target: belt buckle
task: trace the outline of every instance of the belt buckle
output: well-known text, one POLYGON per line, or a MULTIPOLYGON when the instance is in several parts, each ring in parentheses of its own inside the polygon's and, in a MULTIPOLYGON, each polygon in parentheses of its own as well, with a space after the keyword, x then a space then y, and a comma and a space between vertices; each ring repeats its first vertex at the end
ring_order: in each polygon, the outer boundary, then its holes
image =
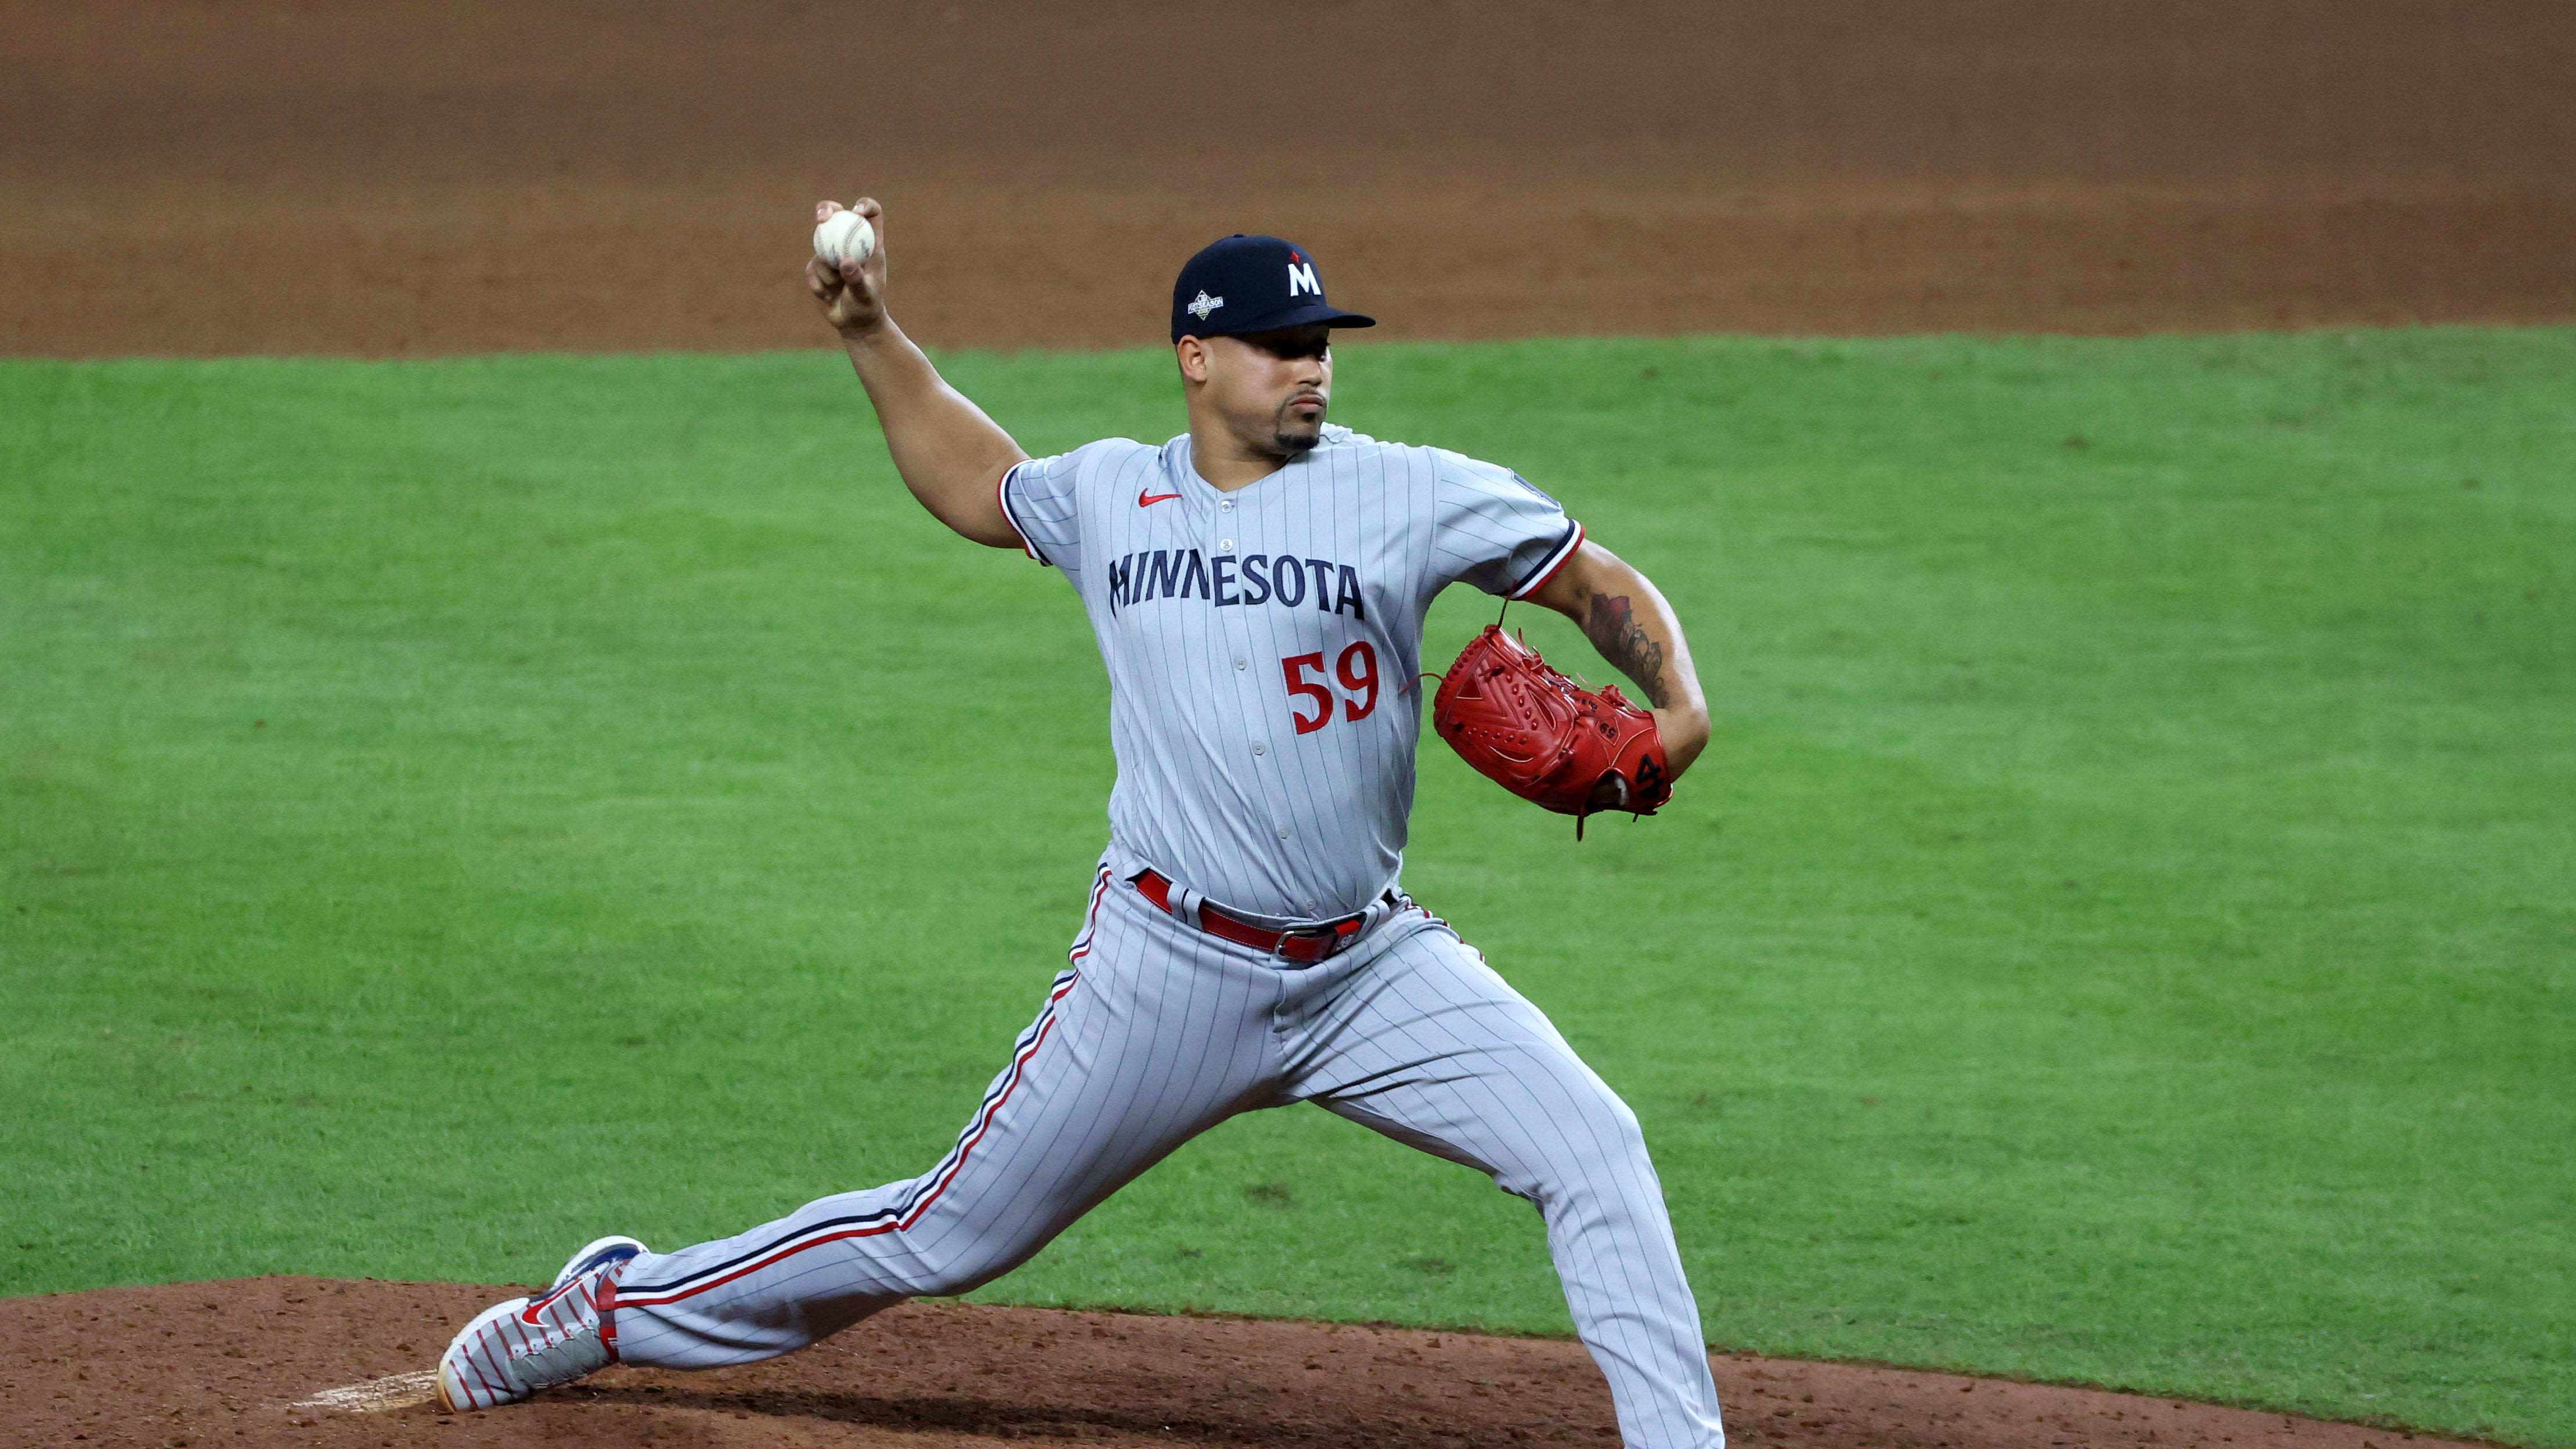
POLYGON ((1290 941, 1316 942, 1322 949, 1306 964, 1318 963, 1335 955, 1356 937, 1365 919, 1365 914, 1329 925, 1311 928, 1301 931, 1282 931, 1270 953, 1283 959, 1295 960, 1286 952, 1290 941))

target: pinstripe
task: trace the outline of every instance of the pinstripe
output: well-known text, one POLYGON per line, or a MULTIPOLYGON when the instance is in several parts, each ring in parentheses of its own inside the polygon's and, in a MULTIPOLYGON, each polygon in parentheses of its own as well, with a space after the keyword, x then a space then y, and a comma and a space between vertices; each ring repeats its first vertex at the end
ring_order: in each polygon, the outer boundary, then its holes
POLYGON ((1571 558, 1583 540, 1584 534, 1580 522, 1572 522, 1568 527, 1559 543, 1540 561, 1532 565, 1522 579, 1507 589, 1507 597, 1515 600, 1526 599, 1543 587, 1571 558))
POLYGON ((1422 617, 1441 587, 1460 580, 1499 595, 1530 591, 1579 546, 1581 531, 1556 502, 1508 470, 1438 449, 1381 443, 1332 426, 1325 444, 1259 482, 1225 494, 1198 477, 1186 435, 1156 447, 1117 438, 1014 466, 1002 484, 1005 511, 1036 557, 1065 571, 1087 610, 1112 683, 1111 733, 1120 768, 1110 804, 1113 845, 1241 911, 1280 921, 1324 919, 1361 909, 1399 875, 1414 784, 1422 617), (1339 680, 1327 680, 1336 713, 1324 729, 1294 732, 1283 661, 1314 654, 1328 677, 1347 649, 1363 642, 1376 653, 1378 688, 1371 714, 1353 721, 1339 680), (1156 554, 1205 564, 1199 596, 1121 600, 1113 572, 1141 573, 1156 554), (1291 608, 1272 585, 1237 587, 1267 601, 1217 605, 1216 559, 1239 571, 1254 561, 1299 599, 1291 608), (1323 604, 1307 563, 1329 563, 1334 599, 1323 604), (1344 568, 1358 584, 1357 614, 1337 609, 1344 568))
POLYGON ((1032 540, 1030 527, 1024 522, 1019 506, 1014 498, 1011 485, 1013 476, 1024 464, 1004 470, 997 481, 996 488, 997 500, 1007 523, 1019 538, 1023 551, 1032 559, 1043 563, 1049 561, 1032 540))
POLYGON ((1440 920, 1406 898, 1341 955, 1298 969, 1156 909, 1130 883, 1147 866, 1238 915, 1281 925, 1358 913, 1391 889, 1401 870, 1420 730, 1421 625, 1434 596, 1454 581, 1512 598, 1535 592, 1581 546, 1582 527, 1515 473, 1438 449, 1379 443, 1335 426, 1323 445, 1249 487, 1222 493, 1197 475, 1186 435, 1157 447, 1116 439, 1017 465, 996 482, 1002 510, 1032 558, 1062 570, 1082 601, 1108 671, 1117 780, 1109 802, 1110 838, 1067 963, 947 1153, 924 1175, 818 1201, 739 1237, 632 1261, 615 1302, 619 1355, 630 1364, 693 1367, 763 1358, 802 1346, 909 1296, 963 1293, 1024 1261, 1087 1211, 1190 1138, 1241 1111, 1307 1100, 1435 1155, 1470 1166, 1538 1208, 1578 1328, 1608 1379, 1629 1446, 1722 1446, 1714 1385, 1664 1200, 1635 1117, 1542 1015, 1440 920), (1290 694, 1287 661, 1313 657, 1332 702, 1324 723, 1297 730, 1312 700, 1290 694), (1363 717, 1340 662, 1374 657, 1378 691, 1363 717))
POLYGON ((1721 1445, 1714 1389, 1658 1185, 1633 1116, 1540 1015, 1431 913, 1409 903, 1344 955, 1298 971, 1153 910, 1131 886, 1095 875, 1083 970, 1064 972, 950 1155, 923 1178, 819 1203, 767 1230, 631 1265, 616 1307, 623 1361, 684 1368, 764 1357, 800 1346, 907 1296, 962 1292, 1023 1261, 1076 1218, 1193 1135, 1247 1108, 1308 1099, 1409 1144, 1473 1167, 1540 1208, 1578 1326, 1611 1383, 1626 1442, 1633 1445, 1721 1445), (921 1210, 869 1233, 836 1236, 832 1223, 903 1213, 921 1210), (774 1254, 744 1271, 748 1248, 774 1254))
POLYGON ((1611 1382, 1626 1441, 1631 1444, 1712 1444, 1723 1442, 1713 1380, 1657 1181, 1634 1118, 1544 1018, 1429 913, 1408 913, 1381 930, 1394 938, 1358 970, 1375 979, 1320 1003, 1291 1092, 1413 1145, 1485 1171, 1503 1188, 1539 1205, 1579 1329, 1611 1382))

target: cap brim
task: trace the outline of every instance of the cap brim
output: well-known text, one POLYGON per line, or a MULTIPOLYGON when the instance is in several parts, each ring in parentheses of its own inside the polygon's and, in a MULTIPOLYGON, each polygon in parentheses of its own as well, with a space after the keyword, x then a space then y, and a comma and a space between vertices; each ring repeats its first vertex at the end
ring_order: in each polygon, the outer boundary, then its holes
POLYGON ((1264 316, 1242 319, 1221 328, 1213 328, 1199 335, 1240 335, 1281 330, 1320 323, 1339 328, 1362 328, 1377 325, 1374 318, 1320 304, 1310 303, 1264 316))

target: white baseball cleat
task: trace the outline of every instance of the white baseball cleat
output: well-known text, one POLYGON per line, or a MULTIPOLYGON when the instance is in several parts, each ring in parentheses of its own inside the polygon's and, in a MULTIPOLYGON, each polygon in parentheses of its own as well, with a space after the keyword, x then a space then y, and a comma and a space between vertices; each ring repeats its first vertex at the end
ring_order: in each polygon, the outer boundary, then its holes
POLYGON ((526 1399, 543 1389, 575 1380, 616 1361, 612 1312, 615 1279, 644 1246, 632 1238, 614 1237, 597 1240, 573 1256, 544 1296, 509 1300, 482 1311, 451 1341, 436 1369, 440 1406, 451 1412, 485 1409, 526 1399))

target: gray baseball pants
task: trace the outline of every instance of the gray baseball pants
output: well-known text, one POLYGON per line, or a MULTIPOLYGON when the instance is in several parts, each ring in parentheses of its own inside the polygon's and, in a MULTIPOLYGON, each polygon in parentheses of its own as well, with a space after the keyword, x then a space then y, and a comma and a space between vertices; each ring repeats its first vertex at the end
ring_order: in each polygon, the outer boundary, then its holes
POLYGON ((1660 1187, 1634 1115, 1545 1019, 1445 924, 1409 902, 1383 912, 1357 944, 1325 962, 1300 967, 1182 925, 1104 867, 1071 960, 953 1148, 927 1175, 827 1198, 737 1237, 636 1259, 619 1281, 613 1327, 623 1362, 690 1369, 763 1359, 801 1348, 910 1297, 964 1294, 1020 1265, 1081 1216, 1186 1141, 1240 1112, 1306 1100, 1419 1149, 1475 1168, 1539 1208, 1576 1328, 1610 1383, 1625 1444, 1643 1449, 1714 1449, 1724 1443, 1715 1386, 1660 1187))

